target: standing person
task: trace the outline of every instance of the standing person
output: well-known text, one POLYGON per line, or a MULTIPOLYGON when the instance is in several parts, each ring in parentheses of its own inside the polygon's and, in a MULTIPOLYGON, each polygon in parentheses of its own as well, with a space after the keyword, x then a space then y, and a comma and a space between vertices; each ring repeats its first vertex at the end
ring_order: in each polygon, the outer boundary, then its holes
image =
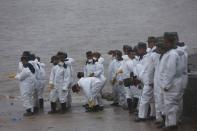
POLYGON ((119 73, 122 73, 123 74, 124 84, 124 90, 126 91, 124 91, 127 102, 128 109, 130 114, 134 112, 135 109, 134 108, 133 103, 134 105, 133 100, 135 94, 136 96, 136 89, 138 89, 134 86, 136 85, 130 84, 132 83, 128 84, 127 84, 129 80, 130 82, 132 78, 133 80, 134 74, 133 76, 134 62, 133 60, 135 57, 133 50, 129 49, 127 52, 127 54, 129 58, 128 60, 124 60, 119 69, 119 73))
POLYGON ((77 75, 77 76, 79 79, 78 83, 72 88, 78 88, 78 87, 82 89, 86 97, 88 102, 88 106, 85 107, 87 112, 95 112, 103 110, 103 106, 100 106, 99 103, 99 97, 103 82, 99 79, 96 77, 84 77, 84 73, 83 72, 79 72, 77 75))
POLYGON ((133 88, 131 89, 133 94, 133 98, 132 107, 134 110, 136 115, 138 114, 139 102, 139 100, 141 96, 141 83, 138 79, 137 75, 138 77, 139 75, 137 74, 141 71, 141 67, 143 66, 138 66, 140 61, 137 49, 137 46, 134 46, 133 51, 134 58, 133 61, 133 67, 134 65, 133 71, 133 75, 136 81, 137 79, 138 81, 139 82, 135 82, 135 85, 131 87, 133 88))
POLYGON ((50 93, 51 108, 51 112, 50 110, 49 114, 53 114, 57 112, 56 109, 56 102, 59 98, 59 100, 61 104, 61 114, 62 114, 66 113, 67 105, 68 89, 70 84, 71 78, 71 76, 70 71, 65 63, 64 64, 65 58, 61 56, 58 56, 59 61, 57 65, 55 66, 54 67, 52 71, 50 76, 50 80, 49 84, 50 84, 52 89, 50 93))
POLYGON ((181 74, 181 79, 182 79, 179 84, 176 85, 180 87, 181 87, 180 95, 179 98, 180 98, 179 101, 179 106, 178 119, 177 117, 178 122, 181 122, 181 118, 183 109, 183 98, 184 92, 187 86, 188 80, 188 60, 187 45, 186 46, 184 42, 179 42, 178 35, 178 33, 174 33, 177 35, 175 35, 176 37, 174 38, 178 38, 176 40, 177 52, 180 58, 180 63, 178 64, 179 66, 178 68, 181 73, 180 76, 181 74))
POLYGON ((115 101, 110 105, 115 106, 119 106, 119 105, 123 107, 124 109, 126 106, 126 99, 124 90, 123 86, 124 88, 123 81, 123 74, 119 73, 119 69, 123 62, 122 53, 120 50, 116 50, 115 52, 116 56, 115 54, 116 60, 114 64, 113 63, 112 72, 113 70, 112 75, 112 82, 111 82, 113 87, 114 95, 115 98, 118 98, 113 100, 115 101))
POLYGON ((28 62, 28 58, 23 56, 22 55, 21 60, 23 67, 20 73, 19 72, 16 76, 12 76, 9 78, 14 78, 20 81, 20 91, 23 103, 24 108, 26 109, 26 113, 24 113, 24 116, 32 116, 33 114, 32 110, 33 106, 33 102, 32 100, 33 96, 33 92, 35 84, 35 71, 34 67, 30 64, 28 62))
POLYGON ((71 94, 71 87, 73 86, 74 82, 74 77, 73 72, 74 74, 73 65, 73 64, 75 60, 74 59, 70 57, 66 57, 65 62, 65 63, 68 67, 70 70, 71 77, 71 81, 68 92, 68 99, 67 97, 68 101, 67 106, 69 108, 71 108, 72 99, 71 94))
POLYGON ((149 92, 152 94, 149 94, 147 98, 149 98, 149 104, 150 114, 148 114, 149 116, 148 115, 148 120, 155 120, 156 118, 155 106, 154 89, 154 80, 155 68, 157 64, 159 59, 159 55, 156 52, 156 43, 157 41, 155 37, 153 36, 149 36, 147 41, 148 43, 147 53, 148 57, 148 64, 146 70, 143 72, 148 75, 144 76, 147 77, 147 81, 150 87, 151 87, 153 88, 149 88, 149 92))
POLYGON ((172 33, 167 32, 165 33, 164 34, 164 41, 165 53, 162 57, 160 64, 160 74, 161 88, 163 92, 164 106, 165 122, 165 126, 164 130, 171 130, 176 129, 178 128, 177 124, 178 112, 179 112, 180 96, 181 90, 182 90, 180 86, 178 86, 181 80, 181 73, 179 69, 180 59, 180 57, 175 49, 175 39, 172 33))
POLYGON ((44 89, 46 85, 46 75, 45 68, 45 64, 40 61, 40 57, 37 57, 38 63, 37 63, 39 70, 38 75, 38 79, 37 79, 39 84, 38 91, 38 96, 39 108, 40 112, 43 112, 44 110, 44 95, 43 97, 44 93, 44 89))
POLYGON ((138 51, 140 58, 140 63, 143 68, 139 74, 138 78, 142 81, 143 85, 142 94, 140 99, 139 110, 138 116, 135 120, 135 122, 139 122, 144 121, 147 119, 148 111, 149 107, 151 107, 151 111, 150 116, 153 117, 154 115, 155 108, 153 104, 153 106, 150 106, 150 102, 151 104, 154 99, 153 90, 153 78, 154 78, 153 76, 151 81, 150 82, 149 77, 150 71, 152 75, 152 71, 149 70, 155 65, 151 65, 149 64, 153 64, 149 62, 150 54, 147 54, 146 49, 147 51, 147 48, 146 43, 141 42, 139 43, 138 44, 138 51))
POLYGON ((110 58, 110 60, 108 68, 108 78, 110 82, 111 84, 112 82, 112 75, 114 71, 113 70, 114 63, 116 62, 115 55, 115 50, 110 50, 108 53, 108 54, 110 58))
MULTIPOLYGON (((53 85, 55 78, 55 69, 58 64, 59 60, 59 59, 56 55, 51 57, 51 61, 50 64, 51 62, 53 66, 52 66, 50 74, 49 83, 48 88, 49 86, 50 93, 52 96, 52 92, 56 92, 54 90, 54 83, 53 85)), ((54 114, 58 112, 57 109, 57 107, 59 111, 61 109, 61 105, 60 104, 59 99, 55 102, 51 102, 51 111, 47 112, 50 114, 54 114)))
POLYGON ((30 54, 29 59, 29 63, 34 67, 35 71, 35 79, 36 77, 35 82, 34 93, 33 97, 34 105, 33 110, 34 114, 37 114, 39 111, 39 104, 38 95, 40 88, 39 74, 40 70, 38 63, 38 61, 35 55, 36 54, 30 54))
MULTIPOLYGON (((163 110, 162 106, 163 102, 162 96, 163 94, 161 90, 161 84, 159 78, 159 69, 160 61, 164 53, 164 44, 163 40, 159 40, 158 40, 156 45, 156 49, 151 58, 152 59, 150 59, 153 64, 154 62, 154 92, 155 108, 156 120, 155 124, 160 126, 158 126, 158 127, 163 125, 162 108, 163 110)), ((158 38, 160 39, 162 37, 158 38)))
POLYGON ((184 42, 179 42, 179 37, 177 32, 171 32, 172 35, 174 35, 175 42, 177 47, 176 50, 180 58, 180 63, 177 65, 179 65, 178 70, 183 73, 181 73, 181 79, 182 79, 178 84, 177 82, 177 86, 181 87, 180 95, 179 97, 180 99, 179 104, 180 102, 179 106, 178 119, 177 117, 178 122, 181 122, 181 118, 183 107, 183 98, 184 90, 186 89, 188 80, 188 73, 187 75, 188 69, 188 60, 187 45, 186 46, 184 42))
POLYGON ((103 83, 102 90, 101 88, 101 93, 100 93, 102 97, 102 91, 105 85, 106 81, 106 77, 104 75, 104 58, 100 56, 102 55, 98 52, 94 52, 93 54, 93 58, 96 62, 97 66, 100 67, 101 71, 102 69, 102 73, 101 74, 97 76, 103 83))
POLYGON ((114 102, 110 105, 114 106, 118 106, 119 105, 118 102, 118 96, 117 95, 115 87, 114 89, 113 77, 115 70, 115 64, 117 60, 116 59, 116 51, 115 50, 111 50, 108 52, 108 56, 109 55, 111 60, 108 67, 108 78, 112 87, 113 97, 114 95, 114 102))
POLYGON ((57 56, 63 57, 61 58, 64 58, 64 62, 67 66, 68 70, 69 71, 71 75, 70 82, 68 89, 68 94, 67 97, 68 95, 67 100, 67 108, 71 108, 72 99, 71 94, 71 89, 74 83, 73 71, 73 67, 74 59, 73 58, 69 58, 67 54, 68 53, 63 52, 59 52, 58 51, 57 56))

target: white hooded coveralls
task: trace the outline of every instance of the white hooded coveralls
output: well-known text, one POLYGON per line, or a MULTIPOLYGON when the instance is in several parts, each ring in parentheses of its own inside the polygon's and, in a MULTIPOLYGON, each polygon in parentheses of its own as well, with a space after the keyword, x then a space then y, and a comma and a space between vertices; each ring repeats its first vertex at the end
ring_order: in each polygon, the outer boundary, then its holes
POLYGON ((170 50, 164 54, 161 60, 159 69, 160 74, 161 90, 163 91, 164 109, 164 113, 166 117, 165 124, 166 127, 173 126, 177 125, 177 121, 179 109, 180 100, 181 86, 180 88, 179 84, 182 79, 181 78, 182 75, 178 67, 179 67, 180 61, 180 57, 175 49, 172 49, 170 50), (164 91, 164 89, 166 90, 168 91, 164 91))
POLYGON ((152 52, 150 52, 143 56, 143 57, 140 63, 143 67, 142 71, 140 73, 139 78, 142 82, 144 86, 143 86, 141 98, 140 97, 139 112, 138 117, 141 118, 147 118, 148 111, 149 105, 151 109, 150 116, 155 116, 155 110, 154 99, 153 86, 150 85, 153 85, 154 71, 154 64, 151 60, 152 54, 152 52))
POLYGON ((94 105, 100 105, 98 98, 99 100, 100 98, 100 92, 102 87, 102 83, 103 84, 101 80, 96 77, 83 77, 79 79, 78 84, 82 89, 88 102, 92 101, 96 104, 94 105))
POLYGON ((35 75, 33 74, 32 73, 29 69, 30 68, 24 68, 24 66, 20 73, 18 73, 15 77, 16 79, 20 81, 20 91, 23 103, 23 106, 27 109, 31 109, 33 106, 33 92, 35 84, 35 75))
POLYGON ((59 64, 53 67, 51 73, 50 77, 50 81, 49 84, 53 84, 54 85, 54 89, 51 90, 50 95, 50 101, 52 102, 56 102, 59 98, 60 103, 64 103, 67 102, 68 93, 69 87, 71 80, 71 76, 70 71, 68 67, 65 68, 63 65, 63 63, 59 63, 59 64))

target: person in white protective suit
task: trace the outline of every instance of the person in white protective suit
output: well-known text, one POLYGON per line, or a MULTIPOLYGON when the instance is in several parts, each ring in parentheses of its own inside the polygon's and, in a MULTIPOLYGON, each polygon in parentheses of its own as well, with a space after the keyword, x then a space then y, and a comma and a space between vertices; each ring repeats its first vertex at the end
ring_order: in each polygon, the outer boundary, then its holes
POLYGON ((32 110, 33 106, 33 92, 35 84, 35 71, 34 67, 30 64, 28 62, 28 58, 24 56, 21 57, 21 62, 23 66, 20 71, 21 72, 18 72, 16 76, 12 76, 9 78, 14 78, 20 81, 20 91, 23 103, 24 108, 26 109, 26 113, 24 113, 24 116, 32 116, 33 114, 32 110))
POLYGON ((50 94, 51 107, 51 111, 48 113, 51 114, 57 113, 56 108, 56 103, 58 99, 61 104, 61 112, 59 113, 63 114, 66 113, 67 106, 66 102, 67 103, 68 92, 71 80, 71 77, 70 70, 66 64, 64 63, 65 59, 66 58, 62 56, 58 56, 59 60, 59 63, 55 66, 53 67, 51 72, 49 84, 51 89, 50 94))
MULTIPOLYGON (((57 65, 58 63, 57 64, 58 58, 56 57, 60 56, 65 58, 65 62, 64 62, 68 67, 70 69, 71 75, 71 80, 70 85, 68 89, 69 89, 68 92, 67 98, 67 102, 66 105, 67 103, 67 108, 70 109, 71 107, 72 100, 71 93, 71 87, 72 87, 74 83, 74 79, 73 72, 74 72, 73 68, 73 64, 75 60, 73 58, 67 57, 67 53, 63 52, 60 52, 60 51, 55 55, 57 56, 52 56, 51 59, 51 63, 53 63, 53 65, 57 65)), ((61 111, 61 103, 59 102, 59 98, 56 103, 57 108, 56 106, 57 111, 61 111)))
POLYGON ((36 57, 34 54, 30 54, 29 59, 29 63, 34 67, 35 71, 35 79, 36 77, 35 82, 34 92, 33 95, 34 93, 33 98, 34 105, 33 110, 33 111, 36 115, 39 111, 39 102, 38 95, 40 91, 41 88, 40 87, 41 83, 40 85, 39 77, 39 73, 40 71, 37 58, 36 57))
POLYGON ((70 68, 71 76, 71 81, 68 92, 68 96, 67 100, 68 98, 67 107, 70 108, 71 108, 72 99, 71 94, 71 87, 72 87, 74 83, 74 79, 73 72, 74 72, 73 67, 74 59, 72 58, 66 58, 65 60, 65 64, 69 67, 67 68, 70 68))
POLYGON ((122 55, 123 60, 129 60, 128 54, 128 50, 132 50, 132 47, 128 45, 123 45, 123 49, 122 47, 124 55, 122 55))
POLYGON ((146 94, 149 99, 150 114, 147 115, 150 115, 147 120, 155 120, 156 116, 155 107, 154 88, 154 78, 155 68, 159 59, 159 56, 157 52, 156 54, 156 38, 154 36, 150 36, 149 38, 148 36, 148 42, 147 40, 148 44, 147 53, 148 60, 147 64, 148 64, 145 70, 144 71, 145 78, 147 79, 147 86, 149 83, 149 91, 146 91, 150 93, 148 94, 150 95, 146 94))
POLYGON ((137 75, 138 76, 140 75, 138 74, 141 70, 141 67, 143 67, 138 65, 140 65, 139 62, 139 57, 137 51, 137 46, 134 46, 133 51, 133 55, 135 56, 133 60, 132 58, 133 62, 133 77, 135 81, 134 84, 135 85, 131 87, 132 92, 133 96, 132 108, 133 108, 135 114, 138 114, 139 100, 141 96, 141 82, 137 79, 137 75))
POLYGON ((38 82, 38 92, 37 96, 38 94, 39 109, 42 113, 44 110, 44 98, 43 93, 44 95, 44 89, 46 85, 46 79, 45 64, 41 62, 40 61, 40 57, 37 57, 38 62, 37 64, 39 69, 38 74, 37 80, 38 82))
MULTIPOLYGON (((57 55, 55 55, 51 57, 51 61, 49 62, 53 65, 52 66, 50 74, 48 87, 50 92, 54 89, 54 85, 49 83, 54 83, 54 74, 53 76, 55 69, 56 65, 58 65, 59 61, 59 57, 58 59, 57 55)), ((59 99, 55 102, 51 102, 51 109, 54 109, 48 112, 50 114, 56 113, 61 109, 61 105, 59 101, 59 99)))
POLYGON ((178 54, 180 57, 180 63, 178 68, 181 72, 182 70, 182 75, 181 79, 182 79, 178 85, 176 85, 181 87, 180 98, 179 111, 177 116, 178 118, 177 117, 178 122, 181 122, 181 119, 183 107, 183 100, 184 90, 186 89, 188 81, 188 60, 187 45, 186 46, 184 42, 179 42, 179 37, 177 32, 172 32, 170 33, 174 34, 176 46, 177 46, 177 50, 176 48, 178 54))
POLYGON ((77 75, 77 76, 79 79, 79 80, 75 86, 72 88, 76 88, 78 87, 82 89, 88 102, 88 106, 85 107, 87 113, 88 112, 94 112, 101 111, 103 110, 103 106, 100 106, 99 103, 100 96, 100 92, 102 88, 103 83, 99 78, 95 77, 84 77, 84 73, 83 72, 79 72, 77 75))
POLYGON ((111 85, 112 79, 113 81, 112 75, 114 71, 113 70, 114 63, 116 62, 115 54, 115 50, 111 50, 108 52, 109 58, 110 56, 110 61, 108 67, 108 78, 111 85))
POLYGON ((181 79, 183 79, 179 82, 181 82, 178 86, 182 87, 181 88, 179 103, 180 103, 179 106, 179 110, 177 118, 178 122, 181 122, 181 119, 183 107, 183 98, 184 92, 187 86, 188 80, 188 59, 187 46, 182 42, 177 42, 177 53, 179 54, 180 58, 179 70, 183 72, 182 73, 181 79))
POLYGON ((119 106, 119 105, 123 107, 124 108, 126 108, 126 102, 127 104, 126 100, 124 87, 123 82, 123 74, 119 73, 119 69, 123 62, 122 53, 120 50, 116 50, 115 53, 116 61, 114 61, 111 71, 112 71, 111 73, 112 79, 111 83, 113 87, 114 98, 118 98, 113 100, 115 101, 110 105, 115 106, 119 106))
MULTIPOLYGON (((147 53, 146 50, 147 50, 146 43, 140 42, 138 44, 138 53, 140 57, 141 61, 140 59, 139 63, 142 67, 143 68, 140 72, 138 78, 142 82, 144 86, 143 86, 141 98, 140 97, 139 110, 138 116, 135 120, 135 122, 139 122, 147 120, 148 114, 148 110, 150 106, 150 117, 151 119, 155 117, 154 97, 153 90, 153 75, 151 80, 149 77, 151 77, 148 75, 152 74, 152 71, 149 69, 153 68, 149 66, 153 66, 149 59, 150 59, 151 55, 152 52, 147 53)), ((138 64, 137 66, 139 66, 138 64)), ((153 46, 152 47, 153 49, 153 46)))
POLYGON ((160 72, 159 77, 161 84, 161 89, 163 93, 164 106, 165 124, 164 130, 176 130, 178 126, 177 125, 178 112, 179 112, 180 97, 181 95, 182 89, 180 85, 182 78, 182 72, 184 71, 180 71, 179 64, 181 64, 181 59, 176 49, 174 49, 176 42, 175 44, 175 39, 173 34, 169 32, 165 32, 167 33, 164 33, 164 44, 165 52, 161 59, 159 67, 160 72))
MULTIPOLYGON (((83 70, 84 70, 84 77, 95 77, 99 78, 102 82, 103 83, 102 88, 103 89, 106 79, 104 75, 104 68, 102 64, 97 63, 97 61, 93 59, 93 53, 91 51, 87 51, 89 52, 86 52, 86 56, 87 60, 83 70)), ((98 97, 100 97, 99 100, 99 105, 102 106, 103 106, 103 103, 101 95, 98 97)), ((86 106, 87 106, 87 104, 83 105, 86 106)))
MULTIPOLYGON (((118 72, 123 74, 123 78, 125 81, 129 79, 134 79, 133 71, 135 64, 135 60, 134 62, 135 57, 134 53, 132 49, 128 49, 127 52, 127 54, 129 58, 128 60, 124 60, 121 65, 118 72)), ((130 114, 134 112, 135 111, 135 107, 133 106, 134 102, 133 101, 134 97, 138 91, 137 87, 131 82, 131 85, 127 85, 125 84, 126 82, 124 84, 125 96, 127 100, 127 104, 128 108, 130 114)))
MULTIPOLYGON (((164 46, 163 41, 158 40, 158 42, 156 44, 156 49, 154 53, 153 52, 150 60, 150 64, 151 63, 155 64, 152 66, 152 70, 154 70, 154 74, 150 74, 153 75, 154 79, 153 78, 154 88, 154 93, 155 109, 156 120, 155 123, 157 125, 161 125, 163 120, 162 115, 162 105, 163 101, 161 96, 162 96, 160 80, 158 79, 159 77, 159 69, 160 59, 162 55, 164 52, 163 48, 164 46)), ((150 77, 152 78, 151 75, 150 77)))
MULTIPOLYGON (((100 56, 102 55, 98 52, 94 52, 93 54, 93 58, 96 62, 97 66, 100 66, 100 70, 102 70, 102 73, 96 77, 99 78, 103 83, 102 88, 100 93, 102 98, 103 93, 102 95, 102 92, 106 82, 106 78, 104 74, 104 58, 100 56)), ((102 99, 100 99, 101 101, 101 105, 102 103, 102 99)))
MULTIPOLYGON (((73 68, 74 59, 73 58, 69 58, 67 55, 67 53, 63 52, 59 52, 58 51, 57 56, 64 57, 65 61, 64 62, 67 66, 69 70, 71 75, 69 88, 68 89, 68 93, 67 97, 68 95, 67 100, 67 108, 71 108, 72 99, 71 94, 71 87, 72 87, 74 83, 73 68)), ((58 107, 60 107, 59 103, 58 102, 58 107)))
POLYGON ((109 55, 111 60, 110 61, 108 68, 108 79, 110 83, 112 86, 112 90, 114 96, 113 100, 115 101, 110 105, 115 106, 119 106, 118 101, 118 97, 115 92, 116 92, 115 88, 113 88, 114 87, 113 82, 113 75, 115 71, 114 68, 115 64, 117 60, 116 59, 116 53, 115 52, 117 51, 113 50, 111 50, 108 52, 108 56, 109 55))

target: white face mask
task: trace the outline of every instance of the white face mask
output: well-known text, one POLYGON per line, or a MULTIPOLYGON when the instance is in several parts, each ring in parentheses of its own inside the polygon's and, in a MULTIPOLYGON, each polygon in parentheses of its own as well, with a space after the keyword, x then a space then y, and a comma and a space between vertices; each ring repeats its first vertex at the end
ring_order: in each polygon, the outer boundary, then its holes
POLYGON ((145 51, 150 52, 151 50, 151 48, 147 48, 147 50, 145 51))
POLYGON ((62 66, 65 64, 63 62, 59 62, 59 65, 62 66))
POLYGON ((38 63, 38 59, 37 58, 33 61, 37 63, 38 63))
POLYGON ((109 55, 109 59, 114 59, 113 55, 109 55))
POLYGON ((93 59, 89 59, 87 60, 89 63, 93 62, 93 59))
POLYGON ((97 58, 95 57, 93 57, 93 60, 97 60, 97 58))

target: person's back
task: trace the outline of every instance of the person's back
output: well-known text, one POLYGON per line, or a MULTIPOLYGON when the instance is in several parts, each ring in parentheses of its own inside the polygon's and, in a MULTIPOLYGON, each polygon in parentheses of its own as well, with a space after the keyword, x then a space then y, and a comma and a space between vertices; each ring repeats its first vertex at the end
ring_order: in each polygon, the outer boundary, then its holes
POLYGON ((23 67, 20 73, 19 73, 15 76, 15 80, 16 79, 20 81, 20 91, 23 103, 23 105, 26 109, 26 113, 24 113, 24 116, 32 116, 33 114, 31 109, 33 108, 33 102, 32 100, 34 87, 35 85, 35 71, 34 67, 30 64, 28 63, 28 59, 25 57, 21 57, 21 61, 23 65, 23 67))
POLYGON ((89 96, 91 92, 90 93, 91 85, 91 78, 93 77, 83 77, 79 79, 78 84, 82 89, 83 90, 85 95, 88 96, 89 96))
POLYGON ((35 80, 35 76, 30 70, 28 67, 26 67, 22 69, 20 73, 16 75, 16 79, 20 80, 20 84, 22 85, 29 86, 34 86, 35 82, 34 84, 35 80))

